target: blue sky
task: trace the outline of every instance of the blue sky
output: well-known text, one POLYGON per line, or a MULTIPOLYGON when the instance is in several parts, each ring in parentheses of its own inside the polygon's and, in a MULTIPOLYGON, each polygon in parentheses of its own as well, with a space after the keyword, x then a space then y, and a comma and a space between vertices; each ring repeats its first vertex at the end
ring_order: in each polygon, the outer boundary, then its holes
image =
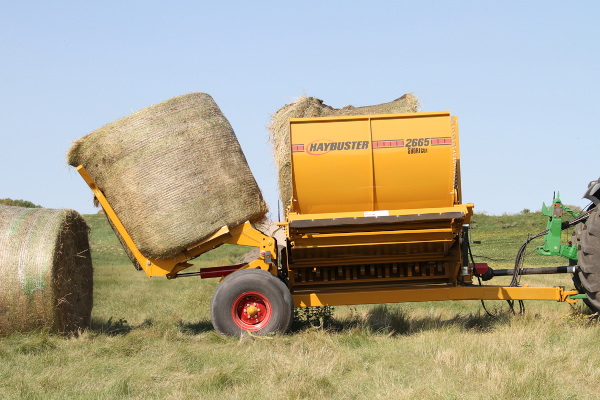
POLYGON ((129 113, 181 94, 197 91, 211 93, 233 126, 253 172, 275 216, 277 204, 276 176, 266 130, 270 115, 301 94, 318 97, 334 107, 370 105, 390 101, 410 91, 421 99, 422 111, 449 110, 459 118, 460 128, 463 199, 489 214, 516 213, 526 208, 539 210, 542 201, 551 202, 553 191, 560 191, 563 202, 583 206, 588 203, 580 199, 589 181, 600 177, 600 134, 597 121, 600 114, 600 45, 599 2, 514 1, 492 2, 379 1, 363 2, 293 2, 111 1, 95 2, 39 1, 0 2, 0 198, 26 199, 50 208, 72 208, 84 213, 94 213, 91 191, 73 169, 67 166, 65 156, 71 142, 129 113))

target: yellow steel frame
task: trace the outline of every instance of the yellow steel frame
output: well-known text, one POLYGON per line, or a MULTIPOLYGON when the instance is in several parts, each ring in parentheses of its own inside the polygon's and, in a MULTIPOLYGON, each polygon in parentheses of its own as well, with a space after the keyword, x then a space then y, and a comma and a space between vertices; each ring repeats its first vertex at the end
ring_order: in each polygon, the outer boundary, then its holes
POLYGON ((413 230, 401 230, 374 232, 327 234, 305 234, 295 238, 295 248, 311 248, 334 247, 347 246, 350 244, 340 239, 346 239, 351 240, 351 246, 409 243, 418 242, 420 243, 437 242, 451 242, 453 239, 453 232, 451 228, 446 229, 422 229, 415 233, 413 230), (422 237, 426 235, 426 239, 422 237), (376 236, 376 240, 372 239, 376 236))
MULTIPOLYGON (((464 215, 464 220, 462 220, 462 224, 469 225, 473 213, 474 203, 468 203, 466 204, 456 204, 450 207, 434 208, 405 209, 397 210, 385 210, 389 216, 401 216, 419 214, 440 214, 452 212, 462 212, 464 215)), ((299 221, 321 219, 359 218, 365 217, 365 211, 351 212, 329 213, 305 214, 300 214, 287 209, 285 222, 278 223, 279 226, 283 226, 287 225, 292 221, 299 221)))
POLYGON ((270 272, 276 276, 277 268, 274 261, 277 256, 275 239, 265 235, 253 227, 249 221, 240 226, 231 229, 225 226, 209 237, 189 247, 172 258, 164 259, 155 259, 146 257, 140 252, 106 198, 93 179, 81 164, 77 170, 93 192, 126 244, 148 276, 162 276, 173 277, 179 272, 192 266, 188 261, 222 244, 233 244, 257 247, 260 249, 260 257, 242 268, 259 268, 270 272), (266 252, 270 252, 272 261, 266 263, 265 258, 266 252))
POLYGON ((564 291, 564 287, 514 287, 492 286, 441 286, 414 286, 403 288, 368 289, 351 291, 346 290, 340 291, 321 292, 293 293, 294 307, 301 307, 370 304, 453 300, 553 300, 559 302, 577 303, 575 299, 570 299, 569 296, 579 294, 577 290, 564 291))
MULTIPOLYGON (((473 212, 473 204, 456 204, 451 207, 396 210, 386 210, 382 216, 387 221, 380 225, 378 218, 364 212, 324 213, 320 214, 297 214, 288 210, 285 224, 287 237, 291 246, 288 254, 294 261, 288 263, 290 278, 290 288, 294 291, 297 285, 307 286, 308 282, 297 281, 293 270, 300 268, 313 267, 318 276, 321 268, 328 266, 341 266, 393 262, 438 261, 448 262, 448 267, 444 275, 448 281, 455 283, 458 270, 461 266, 459 253, 451 251, 464 223, 469 222, 473 212), (404 254, 387 255, 386 250, 396 251, 399 246, 405 246, 404 254), (371 256, 373 247, 382 250, 371 256), (432 246, 436 246, 435 252, 431 254, 432 246), (333 225, 324 224, 328 219, 333 225), (340 225, 345 222, 350 225, 340 225)), ((382 284, 389 282, 388 276, 377 280, 382 284)), ((440 275, 426 279, 440 279, 444 277, 440 275)), ((310 284, 320 285, 308 277, 310 284)), ((347 284, 360 282, 351 279, 347 284)), ((361 278, 360 283, 371 282, 361 278)), ((424 277, 413 277, 410 279, 421 279, 424 277)))

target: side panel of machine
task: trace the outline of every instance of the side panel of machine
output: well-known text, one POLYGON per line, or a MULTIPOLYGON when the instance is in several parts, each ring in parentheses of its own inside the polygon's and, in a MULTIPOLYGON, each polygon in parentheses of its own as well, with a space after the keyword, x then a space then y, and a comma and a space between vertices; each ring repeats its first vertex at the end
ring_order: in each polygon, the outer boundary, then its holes
POLYGON ((446 112, 330 118, 294 119, 290 121, 292 164, 293 210, 300 214, 309 214, 450 207, 454 204, 456 198, 455 187, 457 149, 457 137, 453 134, 450 113, 446 112))
POLYGON ((375 119, 371 121, 373 149, 375 195, 375 210, 450 207, 454 202, 454 186, 455 164, 453 158, 453 150, 454 144, 450 127, 450 115, 438 115, 419 118, 403 118, 375 119))
POLYGON ((373 195, 372 179, 373 181, 370 123, 368 117, 363 119, 319 122, 297 122, 292 124, 291 140, 292 144, 294 209, 306 213, 343 212, 372 209, 373 195))

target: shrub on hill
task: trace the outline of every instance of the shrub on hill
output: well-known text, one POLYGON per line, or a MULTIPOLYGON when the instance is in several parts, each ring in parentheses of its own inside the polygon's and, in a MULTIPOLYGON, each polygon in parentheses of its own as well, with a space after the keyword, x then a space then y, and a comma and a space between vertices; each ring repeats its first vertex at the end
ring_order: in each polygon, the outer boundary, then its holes
POLYGON ((23 200, 15 200, 8 198, 4 198, 6 199, 0 199, 0 204, 2 205, 13 206, 29 208, 42 208, 42 206, 38 205, 35 204, 29 201, 23 200))

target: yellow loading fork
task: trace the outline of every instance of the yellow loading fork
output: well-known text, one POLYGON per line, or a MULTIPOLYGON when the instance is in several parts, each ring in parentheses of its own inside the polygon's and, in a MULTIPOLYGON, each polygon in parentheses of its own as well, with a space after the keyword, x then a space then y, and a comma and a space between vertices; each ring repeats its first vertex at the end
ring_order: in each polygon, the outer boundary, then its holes
POLYGON ((275 239, 266 235, 255 229, 249 221, 237 227, 231 228, 224 226, 209 237, 193 245, 174 257, 166 259, 155 259, 144 256, 138 249, 106 198, 93 179, 81 164, 77 170, 91 189, 115 227, 148 277, 159 276, 165 276, 170 279, 177 277, 179 272, 192 266, 188 261, 222 244, 233 244, 256 247, 260 249, 259 258, 245 265, 234 266, 221 268, 206 268, 204 272, 185 274, 189 276, 196 275, 208 277, 224 276, 238 269, 254 269, 258 268, 267 271, 276 276, 277 272, 276 261, 277 256, 275 239))

